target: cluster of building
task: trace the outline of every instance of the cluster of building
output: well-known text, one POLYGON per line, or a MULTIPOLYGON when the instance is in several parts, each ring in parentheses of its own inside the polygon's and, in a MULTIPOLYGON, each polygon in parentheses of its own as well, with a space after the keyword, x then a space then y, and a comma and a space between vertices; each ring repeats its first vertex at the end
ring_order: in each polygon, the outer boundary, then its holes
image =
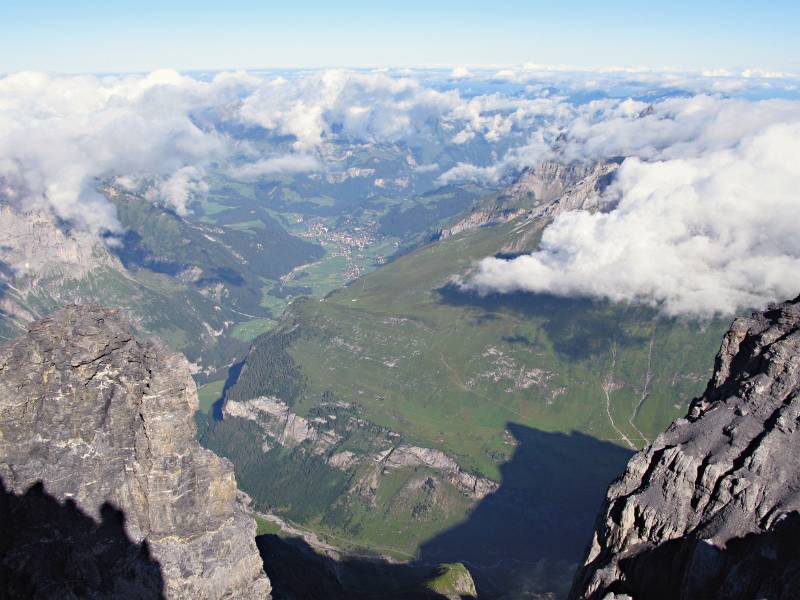
MULTIPOLYGON (((352 280, 363 274, 365 268, 363 251, 376 242, 374 231, 376 224, 372 223, 355 225, 347 224, 341 228, 332 228, 321 219, 317 218, 308 221, 306 230, 297 234, 301 237, 315 240, 328 250, 328 257, 336 257, 341 256, 347 258, 347 265, 343 275, 346 280, 352 280)), ((386 259, 377 256, 376 261, 381 263, 386 259)))

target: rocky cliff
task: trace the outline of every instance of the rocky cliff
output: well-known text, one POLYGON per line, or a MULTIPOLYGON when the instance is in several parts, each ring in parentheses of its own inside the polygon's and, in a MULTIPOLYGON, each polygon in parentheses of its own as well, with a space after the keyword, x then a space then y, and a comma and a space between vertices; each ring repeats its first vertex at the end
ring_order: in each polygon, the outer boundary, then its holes
POLYGON ((0 476, 2 480, 0 564, 0 596, 47 598, 268 598, 270 590, 254 540, 255 525, 246 511, 229 464, 195 442, 196 392, 187 361, 153 341, 138 341, 117 313, 94 307, 72 307, 32 324, 27 335, 0 348, 0 476))
POLYGON ((582 163, 578 162, 566 164, 556 161, 545 161, 536 166, 525 170, 519 178, 504 191, 503 195, 516 203, 523 203, 526 197, 533 203, 532 213, 536 216, 553 217, 561 212, 572 210, 593 210, 597 208, 597 198, 611 182, 613 174, 620 164, 614 161, 603 161, 595 163, 582 163))
POLYGON ((575 162, 567 164, 557 161, 544 161, 523 171, 517 179, 497 196, 486 199, 471 209, 469 213, 438 233, 441 240, 463 232, 510 221, 524 216, 528 219, 551 219, 560 213, 573 210, 597 210, 599 197, 613 179, 613 175, 619 165, 614 160, 595 163, 585 163, 575 162))
MULTIPOLYGON (((34 209, 23 211, 6 202, 0 197, 0 282, 0 289, 8 286, 10 293, 0 293, 0 319, 6 318, 19 329, 24 329, 25 325, 37 318, 39 310, 48 304, 42 297, 48 295, 57 297, 63 292, 61 282, 67 280, 79 281, 98 269, 106 269, 121 273, 125 271, 119 261, 108 252, 98 237, 90 233, 77 230, 70 230, 63 224, 59 225, 56 217, 48 211, 34 209)), ((71 294, 75 296, 81 292, 77 287, 71 294)))
POLYGON ((632 457, 623 476, 610 487, 586 561, 576 576, 570 598, 698 599, 742 600, 759 598, 780 599, 798 598, 800 584, 800 416, 800 298, 746 318, 738 318, 725 336, 706 393, 691 404, 688 416, 673 423, 652 445, 632 457))
POLYGON ((407 468, 415 469, 423 467, 431 470, 472 500, 481 500, 498 488, 497 482, 464 471, 453 458, 439 450, 398 443, 399 433, 386 431, 371 441, 376 447, 372 453, 355 453, 348 450, 336 451, 337 447, 355 432, 363 434, 365 421, 348 415, 328 415, 328 419, 317 417, 311 421, 291 411, 289 405, 274 397, 259 397, 248 400, 227 402, 223 409, 224 416, 251 420, 261 428, 264 434, 262 450, 266 452, 276 443, 288 449, 308 441, 311 453, 324 458, 328 465, 349 473, 359 466, 360 476, 353 475, 351 490, 373 500, 378 488, 381 474, 407 468))

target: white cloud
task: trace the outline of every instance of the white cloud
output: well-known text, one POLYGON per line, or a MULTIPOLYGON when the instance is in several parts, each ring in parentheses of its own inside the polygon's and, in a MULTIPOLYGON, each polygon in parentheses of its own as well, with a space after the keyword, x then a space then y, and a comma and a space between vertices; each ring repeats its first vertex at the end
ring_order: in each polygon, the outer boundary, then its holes
POLYGON ((191 111, 210 105, 216 105, 235 98, 239 84, 235 76, 222 77, 210 83, 203 83, 172 71, 158 71, 146 76, 107 77, 79 76, 52 76, 39 73, 21 73, 0 78, 0 176, 14 192, 14 201, 24 205, 50 208, 59 216, 89 230, 116 229, 118 225, 112 206, 96 191, 97 178, 112 174, 161 176, 167 179, 164 189, 167 200, 183 211, 186 187, 191 181, 191 172, 184 171, 171 180, 172 175, 189 166, 197 167, 225 153, 226 141, 215 133, 203 130, 191 119, 191 111))
POLYGON ((463 124, 463 128, 451 141, 458 144, 468 141, 478 134, 482 135, 488 142, 497 142, 515 132, 520 134, 524 132, 536 133, 543 125, 561 115, 565 115, 563 97, 512 97, 495 93, 495 94, 477 96, 461 102, 447 115, 453 123, 463 124))
POLYGON ((721 68, 715 69, 709 69, 701 71, 701 75, 705 77, 730 77, 734 75, 734 73, 727 69, 721 68))
POLYGON ((502 69, 493 74, 493 79, 500 81, 515 81, 517 78, 517 74, 514 70, 510 69, 502 69))
POLYGON ((693 157, 715 149, 726 148, 769 125, 790 120, 798 114, 798 102, 778 99, 758 101, 702 95, 670 98, 650 103, 629 99, 602 99, 579 105, 570 103, 560 97, 538 98, 524 101, 486 96, 476 97, 453 111, 468 124, 460 134, 479 130, 486 139, 500 139, 513 130, 525 131, 528 137, 526 142, 512 148, 492 165, 458 164, 440 176, 440 183, 450 183, 461 180, 500 181, 526 167, 556 155, 563 161, 590 160, 620 156, 636 156, 651 160, 678 157, 693 157), (499 115, 505 122, 502 127, 492 125, 497 123, 492 110, 503 108, 503 103, 516 108, 512 112, 499 115))
POLYGON ((797 77, 797 73, 779 71, 775 71, 756 68, 751 68, 749 69, 745 69, 740 73, 741 77, 748 78, 780 79, 797 77))
MULTIPOLYGON (((693 158, 674 157, 647 162, 633 157, 622 164, 616 182, 606 193, 607 213, 572 212, 562 214, 545 230, 540 251, 510 260, 485 258, 467 285, 486 293, 518 290, 639 302, 656 306, 669 315, 699 315, 730 314, 746 307, 756 307, 797 295, 800 290, 800 162, 800 112, 794 111, 795 120, 761 128, 728 147, 717 147, 728 134, 711 127, 704 130, 711 140, 695 140, 693 158), (696 152, 710 145, 711 151, 696 152)), ((677 154, 674 148, 661 154, 677 154)))
MULTIPOLYGON (((355 72, 336 70, 279 76, 231 72, 203 81, 168 70, 133 76, 57 76, 25 72, 0 78, 0 195, 22 205, 48 208, 79 227, 94 231, 118 227, 112 205, 95 190, 101 178, 115 176, 137 188, 140 181, 150 185, 147 196, 185 214, 193 195, 205 193, 204 174, 215 168, 245 180, 276 173, 326 170, 323 159, 346 160, 349 144, 418 142, 445 171, 436 180, 441 184, 464 180, 500 182, 522 169, 557 154, 566 160, 586 160, 614 155, 636 156, 649 161, 701 157, 722 150, 796 114, 796 103, 777 100, 758 102, 701 95, 667 99, 650 105, 632 100, 601 99, 591 102, 569 100, 571 94, 604 89, 671 90, 676 86, 706 90, 723 89, 735 94, 770 88, 786 91, 798 81, 767 72, 678 74, 635 69, 574 73, 560 67, 525 66, 500 72, 455 69, 434 75, 421 71, 355 72), (494 93, 472 96, 451 88, 475 80, 494 86, 497 78, 506 78, 516 85, 494 93), (219 131, 237 131, 241 125, 262 127, 287 140, 272 141, 232 139, 219 131), (474 164, 451 161, 465 156, 476 157, 474 164)), ((336 172, 350 165, 336 164, 336 172)))
POLYGON ((212 163, 226 164, 234 149, 243 150, 254 164, 237 166, 232 171, 245 179, 276 172, 296 172, 321 168, 309 150, 333 141, 390 142, 413 137, 434 127, 464 102, 457 91, 438 92, 409 77, 396 78, 382 72, 362 73, 333 70, 286 79, 225 72, 206 82, 171 71, 157 71, 145 76, 56 76, 39 73, 20 73, 0 78, 0 176, 4 197, 28 207, 45 207, 81 228, 96 231, 119 227, 112 206, 96 190, 100 177, 121 176, 132 182, 157 181, 148 191, 151 199, 169 204, 184 215, 192 195, 205 191, 202 181, 205 168, 212 163), (290 135, 299 154, 270 156, 276 149, 262 148, 219 134, 214 125, 220 121, 254 123, 282 135, 290 135))
POLYGON ((458 92, 441 92, 425 87, 416 80, 409 78, 395 78, 381 72, 367 74, 340 70, 332 70, 292 80, 279 77, 264 84, 243 101, 240 113, 242 118, 284 135, 295 137, 295 149, 308 149, 333 139, 335 134, 340 138, 367 141, 395 141, 412 135, 423 129, 428 122, 442 117, 460 103, 458 92))
POLYGON ((635 88, 657 90, 679 89, 696 93, 713 92, 720 81, 742 81, 747 88, 755 90, 784 85, 778 80, 797 81, 800 77, 800 72, 775 71, 753 68, 735 71, 727 69, 714 68, 701 70, 691 70, 671 68, 653 68, 641 66, 625 66, 594 68, 581 68, 563 65, 545 65, 529 63, 519 66, 481 74, 488 80, 520 84, 540 84, 555 85, 563 90, 601 90, 614 96, 618 90, 635 88))
POLYGON ((510 149, 502 159, 490 165, 478 166, 470 163, 460 162, 439 176, 436 181, 438 185, 444 185, 466 181, 489 183, 497 183, 502 181, 512 174, 516 174, 527 167, 555 157, 552 145, 545 140, 543 130, 532 133, 526 144, 510 149))
POLYGON ((229 172, 232 176, 243 180, 254 179, 267 175, 272 175, 284 173, 292 173, 305 172, 319 170, 322 164, 313 156, 309 154, 288 154, 281 156, 273 157, 262 159, 252 163, 247 163, 230 169, 229 172))
POLYGON ((562 148, 566 160, 615 156, 636 156, 649 159, 693 157, 711 151, 730 147, 746 137, 760 131, 765 127, 797 118, 799 104, 794 101, 778 100, 752 101, 704 95, 670 98, 651 104, 631 100, 593 102, 579 109, 563 130, 566 140, 562 148))
POLYGON ((195 195, 209 192, 209 187, 202 179, 205 172, 194 166, 188 166, 180 169, 175 172, 155 188, 156 193, 154 198, 161 198, 174 208, 179 215, 186 215, 189 211, 187 205, 191 198, 195 195))
POLYGON ((414 172, 419 173, 431 173, 439 170, 440 168, 439 163, 431 163, 425 164, 417 165, 413 167, 414 172))

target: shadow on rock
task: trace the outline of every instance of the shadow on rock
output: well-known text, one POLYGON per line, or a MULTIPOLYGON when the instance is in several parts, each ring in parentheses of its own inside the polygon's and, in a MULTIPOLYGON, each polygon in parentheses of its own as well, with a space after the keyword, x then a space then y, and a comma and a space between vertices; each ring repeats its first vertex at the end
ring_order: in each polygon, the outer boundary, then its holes
POLYGON ((42 484, 38 483, 19 496, 7 489, 0 478, 0 598, 58 600, 85 598, 108 598, 152 600, 163 598, 163 579, 160 566, 150 555, 147 541, 137 544, 128 537, 124 528, 124 514, 109 504, 102 505, 100 523, 81 511, 72 500, 61 502, 46 493, 42 484))
POLYGON ((719 600, 750 600, 761 599, 786 600, 798 598, 800 591, 800 514, 793 512, 784 517, 769 530, 730 540, 721 548, 696 538, 683 538, 672 540, 660 545, 646 547, 619 562, 623 577, 610 588, 597 591, 589 600, 600 599, 610 592, 655 600, 701 600, 712 598, 719 600))

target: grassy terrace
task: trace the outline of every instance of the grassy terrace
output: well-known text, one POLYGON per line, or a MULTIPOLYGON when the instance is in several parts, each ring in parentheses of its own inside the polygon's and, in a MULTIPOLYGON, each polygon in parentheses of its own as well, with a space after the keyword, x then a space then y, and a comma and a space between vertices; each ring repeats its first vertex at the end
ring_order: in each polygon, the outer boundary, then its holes
POLYGON ((404 434, 410 441, 442 449, 458 458, 463 466, 497 479, 499 466, 514 451, 505 429, 509 421, 548 431, 579 431, 625 446, 642 446, 684 410, 689 399, 702 390, 724 323, 698 325, 661 319, 648 309, 533 296, 481 298, 446 287, 451 274, 464 271, 475 260, 498 251, 515 226, 509 225, 465 235, 434 244, 402 258, 319 301, 304 303, 295 310, 311 334, 294 343, 289 351, 310 384, 309 392, 297 400, 295 411, 306 413, 326 389, 365 408, 371 421, 404 434))
MULTIPOLYGON (((273 330, 257 338, 236 385, 229 389, 229 402, 266 394, 290 403, 292 411, 310 419, 332 414, 331 401, 348 403, 341 410, 360 419, 329 452, 352 451, 363 460, 346 471, 330 466, 309 441, 290 449, 271 441, 265 451, 263 431, 252 421, 240 419, 201 423, 202 443, 233 460, 239 485, 253 497, 255 509, 275 513, 354 553, 373 552, 422 563, 465 562, 482 587, 500 590, 510 578, 520 578, 512 587, 517 591, 567 589, 574 563, 581 558, 600 501, 610 480, 620 471, 631 452, 654 438, 704 388, 725 322, 695 323, 666 319, 650 308, 525 294, 482 297, 452 286, 452 274, 465 273, 477 259, 506 251, 512 241, 525 237, 528 249, 538 241, 524 223, 513 223, 469 232, 418 249, 326 296, 293 302, 285 318, 273 330), (466 470, 498 481, 499 489, 477 503, 470 500, 434 469, 421 466, 382 470, 372 459, 377 448, 402 443, 443 450, 466 470)), ((202 390, 213 398, 217 389, 202 390)), ((341 412, 335 422, 344 425, 341 412)))

